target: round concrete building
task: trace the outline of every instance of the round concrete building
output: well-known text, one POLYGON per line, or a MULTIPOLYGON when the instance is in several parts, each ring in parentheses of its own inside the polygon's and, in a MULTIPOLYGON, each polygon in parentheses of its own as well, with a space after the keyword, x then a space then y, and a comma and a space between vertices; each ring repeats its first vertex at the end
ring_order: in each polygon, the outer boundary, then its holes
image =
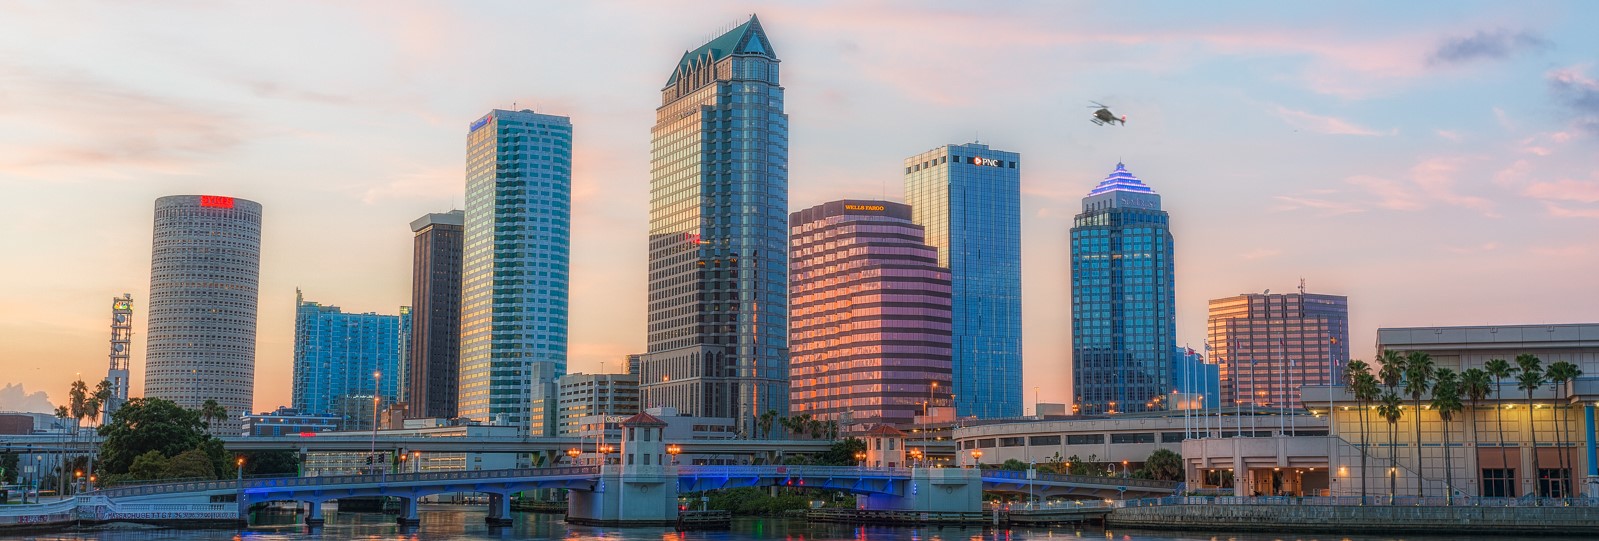
POLYGON ((156 201, 148 317, 144 397, 171 400, 187 408, 197 408, 210 398, 228 410, 226 419, 211 422, 212 433, 237 435, 241 415, 251 410, 253 397, 262 207, 256 202, 224 196, 181 195, 162 197, 156 201))

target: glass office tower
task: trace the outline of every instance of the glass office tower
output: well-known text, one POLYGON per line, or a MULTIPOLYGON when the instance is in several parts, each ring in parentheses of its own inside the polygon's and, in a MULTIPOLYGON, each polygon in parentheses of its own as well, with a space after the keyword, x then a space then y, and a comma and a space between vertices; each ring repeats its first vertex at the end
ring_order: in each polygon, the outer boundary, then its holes
POLYGON ((923 242, 923 228, 912 222, 910 206, 886 201, 841 200, 791 213, 791 403, 793 415, 807 414, 824 421, 852 422, 866 425, 889 424, 909 429, 930 406, 946 406, 951 386, 950 346, 951 342, 950 283, 948 270, 937 266, 937 250, 923 242))
POLYGON ((754 437, 756 418, 765 411, 788 415, 787 272, 788 118, 784 112, 777 57, 758 20, 752 16, 746 23, 683 55, 666 82, 652 135, 652 167, 649 253, 647 353, 641 364, 641 391, 646 407, 672 406, 687 415, 736 418, 741 435, 754 437))
POLYGON ((378 408, 386 408, 400 400, 403 386, 402 363, 407 355, 410 312, 403 307, 399 316, 370 313, 344 313, 339 307, 304 301, 301 292, 296 290, 295 339, 293 353, 292 408, 307 413, 334 413, 343 419, 343 429, 356 430, 370 427, 361 425, 372 417, 373 397, 379 398, 378 408))
POLYGON ((1021 292, 1019 154, 991 149, 986 145, 973 143, 936 148, 905 160, 906 200, 912 206, 913 221, 926 229, 926 243, 938 249, 938 265, 950 270, 952 283, 953 348, 952 353, 954 402, 957 416, 987 418, 1019 416, 1023 414, 1021 347, 1021 292))
POLYGON ((1171 363, 1175 345, 1173 244, 1168 215, 1161 208, 1160 196, 1118 163, 1115 170, 1083 199, 1083 212, 1075 217, 1070 236, 1073 378, 1075 402, 1081 413, 1096 414, 1164 409, 1174 387, 1171 363))
POLYGON ((1348 299, 1344 295, 1300 293, 1252 293, 1210 300, 1207 324, 1207 340, 1220 367, 1221 392, 1227 405, 1254 405, 1258 407, 1297 409, 1301 407, 1298 389, 1304 385, 1329 385, 1340 383, 1349 352, 1348 299))
POLYGON ((572 128, 569 118, 524 111, 496 110, 470 124, 467 144, 465 235, 463 266, 458 416, 484 422, 518 426, 533 436, 554 435, 555 380, 566 373, 567 349, 571 187, 572 128))

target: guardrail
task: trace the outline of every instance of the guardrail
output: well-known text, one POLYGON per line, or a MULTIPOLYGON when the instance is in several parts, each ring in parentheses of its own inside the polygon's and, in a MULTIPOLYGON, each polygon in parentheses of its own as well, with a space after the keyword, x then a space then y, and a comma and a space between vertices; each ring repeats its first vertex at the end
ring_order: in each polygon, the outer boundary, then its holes
MULTIPOLYGON (((1313 497, 1274 496, 1250 497, 1226 496, 1166 496, 1168 497, 1121 500, 1114 504, 1118 507, 1145 507, 1175 505, 1220 505, 1233 506, 1246 505, 1361 506, 1359 496, 1313 497)), ((1483 498, 1459 496, 1453 499, 1453 507, 1599 507, 1599 498, 1483 498)), ((1444 497, 1431 497, 1397 496, 1391 506, 1404 507, 1445 507, 1448 503, 1444 497)), ((1367 496, 1366 507, 1389 506, 1387 496, 1367 496)))
MULTIPOLYGON (((1175 490, 1182 483, 1174 481, 1167 481, 1147 479, 1075 475, 1048 474, 1039 472, 1031 480, 1036 481, 1097 485, 1107 485, 1175 490)), ((986 478, 1027 480, 1027 470, 983 470, 982 476, 986 478)))
POLYGON ((690 466, 678 466, 679 473, 685 475, 741 477, 759 476, 820 477, 858 477, 863 476, 905 478, 909 478, 912 470, 903 468, 877 468, 846 466, 818 466, 796 465, 758 466, 728 466, 692 465, 690 466))
POLYGON ((353 475, 312 477, 293 477, 258 479, 173 483, 111 488, 98 491, 94 495, 110 497, 123 497, 195 492, 324 486, 331 485, 380 484, 406 483, 424 481, 461 481, 534 477, 585 476, 598 474, 598 466, 565 466, 561 467, 414 473, 353 475))

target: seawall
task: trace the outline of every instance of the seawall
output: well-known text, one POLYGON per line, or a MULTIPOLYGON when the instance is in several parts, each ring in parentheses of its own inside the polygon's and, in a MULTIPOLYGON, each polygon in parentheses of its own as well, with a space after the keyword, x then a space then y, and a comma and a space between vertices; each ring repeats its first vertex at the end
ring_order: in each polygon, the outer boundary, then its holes
POLYGON ((1343 506, 1319 505, 1264 505, 1186 504, 1115 509, 1105 518, 1106 527, 1196 531, 1413 534, 1449 534, 1456 533, 1565 535, 1591 537, 1599 530, 1599 507, 1343 506))

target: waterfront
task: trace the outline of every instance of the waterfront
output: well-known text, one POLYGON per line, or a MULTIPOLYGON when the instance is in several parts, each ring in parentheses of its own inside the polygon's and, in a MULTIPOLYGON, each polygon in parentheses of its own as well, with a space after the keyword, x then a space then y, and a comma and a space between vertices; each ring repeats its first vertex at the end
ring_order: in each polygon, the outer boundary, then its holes
POLYGON ((1190 532, 1160 532, 1079 526, 999 529, 972 527, 898 527, 811 523, 798 519, 768 518, 736 518, 731 530, 676 532, 669 528, 622 528, 567 525, 559 515, 516 513, 514 525, 491 528, 484 523, 485 508, 425 504, 420 510, 420 527, 396 526, 391 515, 327 512, 327 525, 311 531, 295 521, 300 517, 290 512, 263 512, 255 515, 252 526, 243 530, 229 529, 184 530, 137 526, 111 527, 81 531, 2 536, 9 539, 123 541, 241 541, 356 540, 396 539, 420 541, 463 541, 533 539, 628 541, 834 541, 1009 541, 1069 539, 1099 539, 1123 541, 1379 541, 1465 539, 1551 539, 1547 537, 1374 536, 1237 534, 1190 532))

